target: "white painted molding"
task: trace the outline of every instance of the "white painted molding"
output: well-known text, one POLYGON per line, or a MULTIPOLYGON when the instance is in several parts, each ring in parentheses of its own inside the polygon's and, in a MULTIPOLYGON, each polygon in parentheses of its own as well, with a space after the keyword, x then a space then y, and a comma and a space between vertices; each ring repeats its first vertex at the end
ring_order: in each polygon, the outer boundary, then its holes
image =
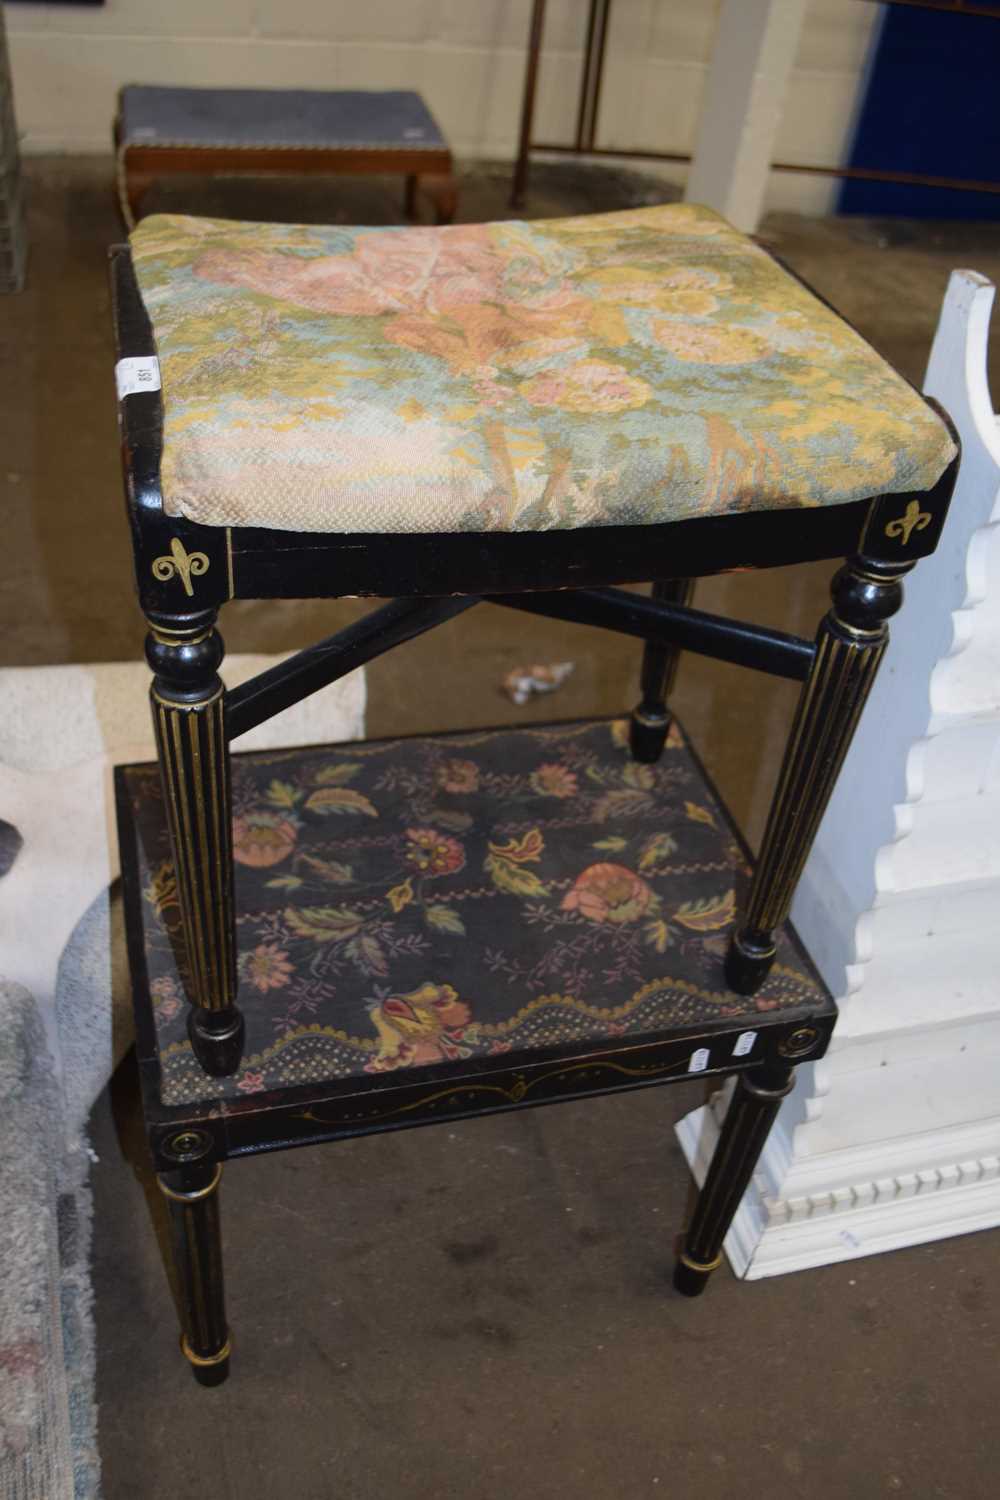
MULTIPOLYGON (((924 1149, 909 1152, 933 1164, 915 1167, 908 1162, 894 1173, 875 1157, 858 1159, 839 1186, 786 1199, 765 1200, 760 1193, 746 1195, 724 1248, 735 1273, 750 1280, 857 1258, 1000 1225, 1000 1137, 995 1130, 978 1141, 956 1142, 962 1153, 940 1158, 940 1138, 932 1135, 919 1143, 924 1149)), ((704 1108, 684 1118, 677 1130, 681 1144, 699 1182, 718 1131, 714 1121, 706 1128, 704 1108)))
MULTIPOLYGON (((1000 436, 985 373, 993 285, 972 271, 956 271, 950 279, 924 387, 949 412, 962 438, 963 456, 950 514, 939 549, 912 574, 885 659, 796 895, 792 918, 838 1002, 842 1013, 828 1058, 800 1069, 796 1089, 783 1107, 725 1247, 735 1271, 752 1279, 1000 1225, 1000 853, 1000 516, 1000 436)), ((718 1099, 687 1117, 677 1131, 697 1176, 717 1137, 718 1099)))

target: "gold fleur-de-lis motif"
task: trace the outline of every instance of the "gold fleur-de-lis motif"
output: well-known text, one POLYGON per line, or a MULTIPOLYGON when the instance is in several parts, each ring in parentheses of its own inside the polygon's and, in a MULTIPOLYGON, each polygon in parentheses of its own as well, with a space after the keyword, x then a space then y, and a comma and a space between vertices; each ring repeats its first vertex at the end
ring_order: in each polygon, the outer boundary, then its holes
POLYGON ((189 554, 179 538, 173 537, 170 546, 170 555, 161 555, 153 561, 151 570, 155 578, 162 582, 168 581, 176 575, 180 578, 187 596, 194 596, 190 578, 201 576, 208 571, 210 564, 208 556, 204 552, 197 551, 189 554))
POLYGON ((885 534, 892 539, 899 538, 903 546, 907 545, 914 530, 923 530, 929 525, 933 516, 928 512, 921 511, 918 501, 914 499, 910 501, 903 516, 897 518, 886 525, 885 534))

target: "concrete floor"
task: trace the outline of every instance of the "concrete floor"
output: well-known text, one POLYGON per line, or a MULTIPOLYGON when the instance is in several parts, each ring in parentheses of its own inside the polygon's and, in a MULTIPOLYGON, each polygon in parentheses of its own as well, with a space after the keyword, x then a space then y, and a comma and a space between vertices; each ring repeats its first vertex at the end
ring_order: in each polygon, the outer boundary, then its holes
MULTIPOLYGON (((726 1498, 756 1491, 860 1500, 896 1493, 961 1500, 992 1494, 999 1460, 994 1294, 1000 1237, 990 1233, 745 1287, 723 1270, 701 1304, 674 1298, 665 1279, 672 1237, 684 1219, 690 1183, 670 1125, 702 1096, 697 1085, 268 1157, 227 1169, 224 1208, 235 1353, 233 1380, 214 1393, 194 1387, 177 1352, 175 1322, 147 1200, 148 1180, 129 1065, 94 1110, 95 1252, 101 1433, 107 1500, 172 1496, 455 1497, 495 1500, 525 1487, 537 1496, 726 1498)), ((0 302, 0 449, 2 665, 136 657, 141 647, 117 468, 104 247, 119 237, 108 158, 29 160, 31 256, 28 291, 0 302)), ((636 646, 597 633, 485 608, 379 662, 370 670, 371 734, 621 710, 635 695, 636 646), (574 659, 577 671, 555 700, 514 710, 497 685, 518 662, 574 659)), ((783 214, 764 224, 765 238, 906 374, 919 382, 949 268, 963 263, 1000 278, 1000 228, 806 220, 783 214)), ((795 692, 789 685, 686 659, 675 702, 739 820, 756 839, 795 692)), ((290 219, 390 222, 399 212, 397 184, 177 183, 150 207, 290 219)), ((703 582, 700 604, 808 634, 824 606, 827 565, 703 582)), ((235 603, 222 620, 231 650, 300 647, 357 614, 363 605, 235 603)), ((554 214, 657 201, 661 190, 638 176, 560 166, 536 171, 530 213, 554 214)), ((470 220, 503 215, 506 173, 484 170, 465 180, 461 214, 470 220)))

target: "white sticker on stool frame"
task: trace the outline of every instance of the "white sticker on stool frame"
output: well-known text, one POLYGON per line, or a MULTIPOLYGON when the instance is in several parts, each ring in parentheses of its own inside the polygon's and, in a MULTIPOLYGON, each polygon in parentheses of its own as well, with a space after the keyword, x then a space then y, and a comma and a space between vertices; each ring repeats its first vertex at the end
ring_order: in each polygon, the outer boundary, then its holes
POLYGON ((756 1041, 757 1035, 757 1031, 745 1031, 738 1036, 733 1048, 732 1055, 736 1057, 740 1057, 748 1055, 752 1050, 756 1041))
POLYGON ((125 357, 118 361, 115 367, 115 376, 118 399, 122 400, 128 395, 144 391, 157 391, 161 389, 160 369, 158 359, 154 356, 125 357))
POLYGON ((698 1072, 703 1071, 708 1067, 710 1059, 710 1050, 707 1048, 700 1048, 693 1053, 690 1060, 688 1068, 688 1072, 698 1072))

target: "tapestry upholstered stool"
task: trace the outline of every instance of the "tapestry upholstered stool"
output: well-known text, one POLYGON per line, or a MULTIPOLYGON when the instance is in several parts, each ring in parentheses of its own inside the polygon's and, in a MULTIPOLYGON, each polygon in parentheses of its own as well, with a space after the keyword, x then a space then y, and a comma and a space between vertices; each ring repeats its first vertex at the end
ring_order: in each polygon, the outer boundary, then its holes
POLYGON ((131 228, 141 215, 144 195, 157 179, 177 174, 399 174, 405 177, 405 205, 408 218, 415 217, 419 190, 431 200, 438 223, 451 223, 457 203, 450 147, 419 93, 407 91, 241 89, 131 85, 122 88, 114 127, 119 201, 125 223, 131 228))
POLYGON ((217 1188, 224 1158, 711 1074, 739 1074, 739 1084, 674 1272, 680 1292, 702 1291, 796 1062, 823 1054, 835 1007, 786 923, 792 893, 885 646, 903 575, 938 543, 958 460, 951 426, 829 309, 759 247, 707 210, 685 205, 554 221, 445 228, 343 229, 151 216, 112 257, 124 469, 140 601, 146 616, 159 765, 119 768, 118 805, 144 1102, 152 1154, 173 1218, 187 1357, 204 1384, 225 1378, 230 1350, 223 1300, 217 1188), (645 641, 639 705, 623 719, 229 756, 229 744, 283 706, 481 601, 622 631, 645 641), (680 648, 803 682, 801 697, 755 870, 666 703, 680 648), (216 613, 229 598, 397 596, 338 634, 226 694, 216 613), (690 607, 690 579, 720 571, 845 556, 815 643, 690 607), (651 599, 613 586, 653 579, 651 599))

